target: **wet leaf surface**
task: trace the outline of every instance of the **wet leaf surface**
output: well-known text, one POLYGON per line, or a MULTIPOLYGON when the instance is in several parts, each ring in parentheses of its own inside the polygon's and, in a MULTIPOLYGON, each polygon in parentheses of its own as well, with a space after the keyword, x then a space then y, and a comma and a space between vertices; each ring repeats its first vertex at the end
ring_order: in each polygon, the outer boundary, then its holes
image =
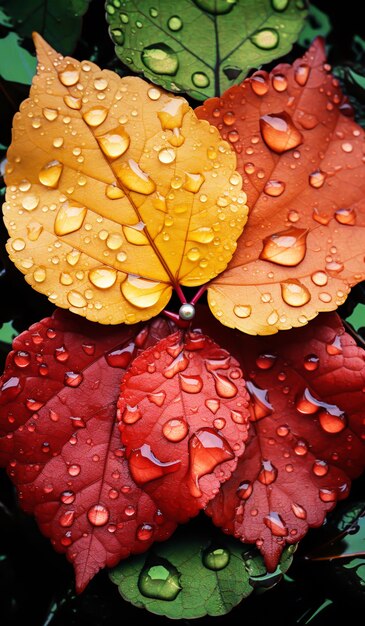
POLYGON ((230 141, 236 152, 250 211, 249 220, 234 256, 227 269, 211 283, 208 297, 211 310, 223 324, 253 334, 271 334, 283 329, 304 325, 321 311, 333 310, 344 302, 352 286, 364 279, 363 231, 364 221, 364 131, 353 121, 347 101, 339 89, 338 81, 329 74, 322 41, 317 39, 309 52, 291 66, 282 64, 273 69, 270 75, 261 70, 238 86, 232 88, 219 100, 213 98, 197 109, 198 116, 216 123, 223 137, 230 141))
POLYGON ((31 98, 24 103, 14 121, 13 141, 9 150, 6 174, 7 200, 3 208, 5 223, 11 235, 7 248, 10 257, 35 289, 47 295, 52 303, 103 324, 133 323, 150 318, 160 312, 169 301, 173 287, 199 285, 208 281, 225 268, 236 248, 236 240, 241 233, 247 217, 246 196, 241 190, 241 178, 235 171, 236 157, 214 128, 198 120, 186 100, 164 93, 135 76, 122 78, 91 63, 61 57, 37 35, 39 71, 31 90, 31 98), (221 219, 222 206, 227 207, 232 217, 228 222, 221 219))

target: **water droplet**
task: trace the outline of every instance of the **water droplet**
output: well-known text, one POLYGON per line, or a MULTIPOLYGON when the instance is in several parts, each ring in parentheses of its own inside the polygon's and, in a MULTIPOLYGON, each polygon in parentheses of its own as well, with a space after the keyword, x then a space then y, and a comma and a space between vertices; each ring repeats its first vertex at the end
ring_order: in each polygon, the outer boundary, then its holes
POLYGON ((262 370, 268 370, 272 368, 276 362, 277 356, 272 354, 266 353, 261 353, 256 359, 256 365, 262 370))
POLYGON ((136 531, 136 538, 141 541, 147 541, 151 539, 153 535, 153 528, 154 527, 149 524, 146 523, 139 525, 136 531))
POLYGON ((67 295, 67 299, 70 305, 77 308, 81 308, 86 306, 87 305, 87 301, 86 300, 80 292, 73 290, 71 290, 67 295))
POLYGON ((33 221, 32 221, 27 224, 27 229, 28 239, 31 241, 37 241, 39 237, 43 230, 43 226, 39 222, 33 221))
POLYGON ((129 458, 129 468, 133 478, 139 485, 151 481, 178 470, 181 462, 180 460, 165 462, 163 462, 156 457, 148 444, 143 444, 140 448, 133 450, 129 458))
POLYGON ((176 157, 176 153, 174 149, 172 148, 164 148, 159 151, 158 156, 159 161, 164 164, 169 164, 175 161, 176 157))
POLYGON ((331 408, 329 409, 319 412, 319 421, 322 428, 325 432, 332 434, 336 434, 343 431, 347 425, 347 420, 345 414, 335 405, 327 405, 331 408))
POLYGON ((247 500, 251 495, 253 491, 253 486, 251 482, 249 481, 242 481, 239 485, 236 492, 238 497, 242 500, 247 500))
POLYGON ((312 467, 313 472, 316 476, 321 477, 325 476, 328 473, 329 469, 328 465, 325 461, 317 459, 314 463, 312 467))
POLYGON ((151 307, 157 303, 164 292, 166 287, 163 283, 155 282, 141 278, 141 277, 129 274, 126 279, 121 285, 121 290, 123 295, 128 302, 134 306, 142 309, 151 307))
POLYGON ((22 390, 22 385, 18 377, 11 377, 4 382, 0 389, 1 398, 4 404, 13 400, 19 395, 22 390))
POLYGON ((221 397, 227 399, 232 398, 236 396, 238 392, 238 388, 233 382, 229 380, 229 378, 218 373, 212 372, 213 376, 214 376, 215 386, 216 393, 221 397))
POLYGON ((53 140, 53 145, 55 148, 59 148, 63 146, 64 140, 62 137, 58 137, 53 140))
POLYGON ((59 73, 59 78, 62 84, 67 87, 75 85, 79 81, 80 75, 79 70, 75 66, 71 64, 67 64, 64 70, 59 73))
POLYGON ((319 489, 319 495, 320 499, 324 502, 335 502, 337 499, 337 495, 335 489, 330 489, 323 488, 319 489))
POLYGON ((308 371, 315 371, 319 366, 319 357, 314 354, 310 354, 304 357, 304 368, 308 371))
POLYGON ((169 28, 173 31, 175 32, 181 30, 181 29, 183 25, 182 21, 179 16, 175 15, 169 18, 167 23, 169 28))
POLYGON ((162 432, 166 439, 173 442, 180 442, 185 438, 188 433, 188 426, 183 418, 174 418, 169 420, 163 425, 162 432))
POLYGON ((341 144, 341 146, 342 150, 346 153, 351 153, 353 150, 353 146, 352 144, 348 142, 345 142, 341 144))
POLYGON ((36 283, 41 283, 45 281, 46 277, 46 269, 42 266, 40 266, 34 270, 33 274, 33 278, 36 283))
POLYGON ((66 528, 72 526, 73 523, 75 518, 75 511, 73 510, 69 510, 62 513, 62 514, 59 518, 59 523, 61 527, 65 527, 66 528))
POLYGON ((171 363, 171 364, 166 367, 163 373, 166 378, 170 379, 174 377, 178 373, 183 371, 188 367, 189 361, 187 357, 182 350, 175 358, 171 363))
POLYGON ((200 227, 200 228, 190 231, 188 236, 189 240, 200 243, 207 244, 212 242, 215 236, 213 229, 209 227, 200 227))
POLYGON ((278 92, 282 92, 286 90, 288 85, 288 82, 285 76, 281 74, 274 74, 272 77, 272 82, 274 89, 278 92))
POLYGON ((295 67, 294 76, 296 81, 300 86, 304 86, 307 82, 309 77, 310 71, 310 69, 308 65, 304 63, 301 63, 295 67))
POLYGON ((39 203, 39 197, 38 197, 33 194, 29 194, 22 199, 21 202, 22 207, 27 211, 32 211, 37 208, 37 207, 39 203))
POLYGON ((262 460, 262 468, 258 476, 258 480, 265 485, 269 485, 273 483, 277 478, 278 472, 277 468, 272 464, 270 460, 262 460))
POLYGON ((133 226, 122 226, 123 233, 127 241, 135 245, 148 245, 149 241, 144 231, 145 225, 143 222, 139 222, 139 223, 133 226))
POLYGON ((85 122, 91 127, 96 127, 102 124, 105 120, 108 114, 108 110, 104 107, 100 106, 94 106, 83 114, 82 116, 85 122))
POLYGON ((266 76, 266 72, 265 74, 257 72, 253 74, 250 80, 251 87, 255 94, 259 96, 263 96, 267 93, 269 89, 269 85, 266 76))
POLYGON ((271 0, 271 4, 273 9, 279 12, 283 12, 288 6, 289 2, 289 0, 271 0))
POLYGON ((31 362, 31 357, 30 353, 26 351, 19 350, 14 353, 13 359, 16 366, 20 368, 24 368, 28 366, 31 362))
POLYGON ((89 271, 89 279, 92 284, 96 287, 100 289, 107 289, 111 287, 115 284, 117 277, 117 271, 113 269, 105 267, 101 267, 95 268, 89 271))
POLYGON ((307 518, 307 513, 305 509, 300 505, 296 503, 292 503, 291 506, 291 508, 294 514, 298 519, 302 519, 303 520, 307 518))
POLYGON ((63 166, 59 161, 53 160, 45 165, 39 172, 39 181, 45 186, 51 188, 57 188, 62 172, 63 166))
POLYGON ((103 77, 98 77, 100 78, 95 78, 93 83, 96 90, 99 91, 103 91, 107 88, 108 84, 108 81, 103 77))
POLYGON ((42 112, 44 117, 49 121, 54 121, 58 116, 58 111, 55 109, 50 108, 46 107, 47 108, 43 108, 42 112))
POLYGON ((55 220, 54 229, 56 235, 60 236, 72 233, 80 229, 84 221, 87 211, 86 207, 79 204, 73 201, 66 201, 61 206, 58 212, 55 220))
POLYGON ((268 180, 265 185, 264 188, 264 192, 268 195, 272 197, 277 197, 279 196, 284 192, 285 188, 285 183, 281 181, 277 180, 268 180))
POLYGON ((215 571, 219 571, 225 568, 229 564, 230 558, 230 554, 228 550, 223 548, 208 548, 203 552, 202 559, 204 566, 211 570, 215 571))
POLYGON ((239 318, 246 318, 250 316, 252 311, 252 309, 250 305, 245 305, 239 304, 241 305, 235 305, 233 309, 234 314, 239 318))
POLYGON ((190 461, 189 472, 189 488, 193 497, 200 497, 202 493, 199 488, 198 482, 201 477, 213 471, 217 465, 233 458, 234 454, 228 443, 221 435, 210 428, 201 428, 189 439, 189 457, 190 461))
POLYGON ((156 74, 165 75, 175 75, 179 66, 178 56, 171 47, 164 43, 159 43, 144 47, 141 56, 142 61, 147 68, 156 74))
POLYGON ((154 101, 158 100, 161 96, 161 91, 158 89, 154 87, 150 87, 152 88, 148 89, 147 94, 150 99, 154 101))
POLYGON ((98 527, 103 526, 108 522, 110 514, 108 509, 104 505, 100 504, 95 504, 88 509, 87 515, 89 522, 94 526, 98 527))
POLYGON ((346 225, 355 225, 356 221, 356 214, 354 209, 350 208, 343 208, 335 211, 334 214, 336 221, 341 224, 346 225))
POLYGON ((181 390, 191 394, 200 393, 203 387, 203 381, 200 375, 192 376, 188 376, 181 374, 179 375, 181 390))
POLYGON ((68 386, 73 388, 77 387, 82 383, 83 379, 84 378, 82 373, 80 372, 69 371, 65 373, 64 378, 64 384, 68 386))
POLYGON ((264 523, 271 531, 274 536, 282 537, 286 537, 288 534, 288 530, 278 512, 271 512, 266 516, 264 518, 264 523))
POLYGON ((215 415, 219 409, 220 407, 220 400, 216 399, 207 399, 205 402, 205 406, 215 415))
POLYGON ((260 128, 263 139, 268 147, 275 152, 281 154, 300 145, 303 140, 303 136, 294 124, 289 114, 284 112, 273 115, 268 114, 260 117, 260 128))
POLYGON ((250 413, 250 417, 251 421, 256 421, 268 416, 268 415, 272 414, 273 407, 269 400, 268 390, 262 389, 254 384, 252 381, 247 381, 246 384, 247 391, 249 392, 251 399, 250 413))
POLYGON ((278 427, 277 426, 276 432, 278 436, 282 437, 286 437, 289 433, 290 431, 287 425, 282 425, 278 427))
POLYGON ((328 280, 328 275, 323 271, 317 271, 311 275, 311 279, 315 285, 319 286, 323 286, 327 284, 328 280))
POLYGON ((158 391, 160 392, 151 393, 147 395, 148 400, 152 403, 159 407, 163 405, 166 398, 166 393, 163 391, 158 391))
POLYGON ((159 557, 153 556, 152 561, 148 560, 145 566, 141 572, 138 579, 138 587, 141 594, 146 597, 166 601, 174 601, 182 589, 179 579, 180 576, 178 570, 168 561, 159 557))
POLYGON ((60 501, 64 504, 69 505, 73 503, 76 497, 74 492, 70 490, 65 490, 67 491, 62 492, 60 496, 60 501))
POLYGON ((181 128, 183 122, 183 118, 188 109, 188 106, 185 100, 176 97, 173 99, 169 100, 165 106, 157 113, 159 119, 163 130, 173 130, 177 128, 181 128))
POLYGON ((81 471, 81 469, 80 465, 76 464, 71 464, 68 468, 68 472, 70 476, 75 477, 79 475, 81 471))
POLYGON ((258 48, 266 50, 270 50, 276 48, 279 42, 279 34, 276 30, 269 28, 266 28, 259 30, 250 37, 251 42, 258 48))
POLYGON ((326 174, 319 169, 317 169, 309 175, 309 183, 312 187, 317 189, 322 187, 325 181, 326 175, 326 174))
POLYGON ((66 105, 70 108, 74 110, 80 110, 82 105, 82 101, 81 98, 75 97, 68 94, 63 97, 63 99, 66 105))
POLYGON ((67 531, 63 537, 61 538, 60 542, 62 546, 67 547, 71 545, 72 543, 72 535, 71 531, 67 531))
POLYGON ((287 229, 271 235, 267 237, 263 240, 263 249, 259 258, 276 264, 290 267, 298 265, 304 259, 306 252, 306 239, 308 231, 305 229, 299 229, 295 227, 291 227, 287 229))
POLYGON ((308 452, 308 448, 307 443, 303 440, 298 440, 294 448, 294 451, 297 456, 305 456, 308 452))
POLYGON ((203 72, 194 72, 192 76, 192 81, 195 86, 199 88, 205 88, 209 86, 210 82, 210 80, 208 76, 203 72))
POLYGON ((129 146, 130 142, 130 137, 125 130, 123 126, 119 126, 111 130, 103 135, 97 137, 97 140, 102 151, 109 159, 115 159, 119 157, 124 154, 127 150, 129 146))
POLYGON ((326 349, 327 353, 333 356, 339 355, 342 354, 341 336, 340 335, 336 335, 331 343, 330 343, 326 345, 326 349))
POLYGON ((287 304, 294 307, 299 307, 304 305, 310 301, 311 297, 309 290, 298 280, 294 279, 290 279, 281 283, 280 282, 281 290, 281 294, 284 301, 287 304))
POLYGON ((136 423, 140 418, 141 420, 142 415, 138 408, 138 405, 134 406, 127 405, 124 410, 123 413, 122 419, 124 423, 128 424, 132 424, 136 423))
POLYGON ((137 163, 133 160, 129 158, 128 163, 122 163, 120 166, 116 167, 117 175, 121 182, 128 189, 140 193, 144 195, 148 195, 154 192, 156 188, 154 181, 146 173, 142 171, 137 163))

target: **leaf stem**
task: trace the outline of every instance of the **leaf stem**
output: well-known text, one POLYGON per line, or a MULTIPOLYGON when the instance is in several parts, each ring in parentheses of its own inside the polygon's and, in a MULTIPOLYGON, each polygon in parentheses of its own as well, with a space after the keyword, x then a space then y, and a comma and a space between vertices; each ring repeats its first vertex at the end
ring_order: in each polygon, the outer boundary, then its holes
POLYGON ((168 310, 164 310, 163 309, 162 314, 169 319, 170 319, 180 328, 184 329, 189 327, 191 321, 183 320, 180 318, 179 314, 172 312, 168 310))
POLYGON ((193 305, 195 305, 201 297, 204 294, 206 290, 208 285, 206 284, 205 284, 201 286, 192 299, 190 303, 193 305))
POLYGON ((185 304, 187 301, 185 296, 179 284, 177 282, 174 286, 176 293, 180 300, 182 304, 185 304))

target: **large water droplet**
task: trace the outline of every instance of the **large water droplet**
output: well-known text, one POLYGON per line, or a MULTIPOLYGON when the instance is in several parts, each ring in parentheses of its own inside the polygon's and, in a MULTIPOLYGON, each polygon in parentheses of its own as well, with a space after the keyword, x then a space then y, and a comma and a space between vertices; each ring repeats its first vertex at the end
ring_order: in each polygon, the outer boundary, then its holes
POLYGON ((61 206, 58 212, 55 220, 54 229, 56 235, 60 236, 72 233, 80 229, 86 216, 87 211, 86 207, 79 204, 73 201, 66 201, 61 206))
POLYGON ((60 496, 60 501, 64 504, 69 505, 73 503, 76 497, 74 492, 70 490, 65 490, 67 491, 62 492, 60 496))
POLYGON ((186 422, 183 418, 174 418, 169 420, 163 425, 162 432, 166 439, 173 442, 179 442, 183 440, 186 436, 189 430, 188 426, 186 422))
POLYGON ((105 267, 101 267, 95 268, 89 271, 89 279, 92 284, 96 287, 100 289, 107 289, 111 287, 115 284, 117 277, 117 271, 113 269, 105 267))
POLYGON ((286 537, 288 534, 288 530, 278 512, 271 512, 266 516, 264 517, 264 521, 265 525, 269 528, 274 536, 282 537, 286 537))
POLYGON ((251 398, 250 413, 250 417, 251 421, 256 421, 268 416, 272 413, 273 407, 269 400, 268 390, 262 389, 254 384, 252 381, 247 381, 246 384, 247 391, 249 392, 251 398))
POLYGON ((264 192, 268 195, 272 197, 277 197, 279 196, 284 192, 285 188, 285 183, 281 181, 277 180, 268 180, 265 185, 264 188, 264 192))
POLYGON ((81 293, 75 290, 71 290, 67 295, 67 299, 70 305, 77 308, 81 308, 87 305, 87 301, 81 293))
POLYGON ((124 154, 127 150, 129 146, 130 142, 130 137, 125 130, 123 126, 119 126, 111 130, 103 135, 96 137, 99 144, 103 153, 110 159, 115 159, 119 157, 124 154))
POLYGON ((122 226, 123 233, 127 241, 135 245, 148 245, 149 241, 144 231, 145 225, 142 221, 137 224, 132 226, 122 226))
POLYGON ((294 279, 290 279, 285 281, 280 284, 281 288, 281 294, 284 301, 287 304, 294 307, 299 307, 304 305, 310 301, 311 295, 309 291, 306 286, 302 284, 299 280, 294 279))
POLYGON ((266 353, 261 353, 256 359, 256 365, 262 370, 268 370, 272 368, 276 362, 277 356, 272 354, 266 353))
POLYGON ((325 461, 317 459, 314 463, 312 467, 312 471, 316 476, 321 477, 325 476, 328 472, 329 471, 329 467, 327 463, 325 461))
POLYGON ((186 376, 188 375, 179 374, 181 390, 190 394, 200 393, 203 387, 203 381, 200 375, 192 375, 186 376))
POLYGON ((87 515, 89 522, 94 526, 98 527, 103 526, 108 522, 110 514, 108 509, 104 505, 100 504, 96 504, 88 509, 87 515))
POLYGON ((309 183, 312 187, 317 189, 322 187, 324 183, 326 178, 326 174, 319 169, 317 169, 309 175, 309 183))
POLYGON ((246 305, 238 304, 240 305, 235 305, 233 309, 234 314, 239 318, 246 318, 250 316, 252 311, 252 309, 250 305, 246 305))
POLYGON ((158 302, 165 288, 164 284, 158 282, 154 282, 134 275, 129 274, 126 279, 121 285, 121 290, 124 297, 134 306, 142 309, 151 307, 158 302))
POLYGON ((63 97, 63 99, 66 105, 70 108, 74 110, 80 110, 82 106, 82 102, 81 98, 75 97, 68 94, 63 97))
POLYGON ((259 96, 263 96, 267 93, 269 89, 269 85, 266 74, 258 72, 255 72, 250 79, 251 87, 255 94, 259 96))
POLYGON ((179 98, 175 98, 168 101, 165 105, 157 114, 161 124, 162 130, 173 130, 177 128, 181 128, 183 122, 183 118, 189 107, 185 100, 179 98))
POLYGON ((355 225, 356 221, 356 214, 354 209, 350 208, 343 208, 336 210, 334 213, 335 218, 338 223, 345 225, 355 225))
POLYGON ((260 117, 260 128, 263 139, 268 147, 275 152, 281 154, 300 145, 303 141, 303 137, 301 133, 294 124, 289 114, 285 112, 282 112, 277 114, 268 114, 260 117))
POLYGON ((141 594, 146 597, 166 601, 173 601, 177 597, 181 590, 178 570, 168 561, 153 555, 152 559, 147 561, 146 565, 141 572, 138 579, 138 587, 141 594))
POLYGON ((214 15, 220 15, 225 14, 230 12, 238 0, 194 0, 194 3, 204 11, 214 15))
POLYGON ((305 229, 299 229, 295 227, 291 227, 287 229, 271 235, 265 238, 263 242, 265 244, 259 258, 276 264, 290 267, 298 265, 304 259, 306 252, 306 239, 308 231, 305 229))
POLYGON ((71 64, 67 64, 64 70, 59 73, 59 78, 62 84, 67 87, 75 85, 79 80, 80 76, 80 72, 75 66, 71 64))
POLYGON ((216 393, 222 398, 228 399, 236 396, 238 392, 237 386, 231 381, 230 381, 228 377, 224 376, 213 371, 212 373, 214 377, 215 387, 216 393))
POLYGON ((199 88, 205 88, 209 86, 210 82, 210 80, 208 76, 203 72, 194 72, 192 76, 192 81, 195 86, 199 88))
POLYGON ((47 187, 51 188, 55 188, 58 186, 59 180, 62 174, 63 166, 59 161, 53 160, 48 163, 40 170, 39 175, 39 179, 42 184, 47 187))
POLYGON ((234 454, 228 442, 218 433, 214 429, 208 428, 201 428, 189 439, 189 457, 190 461, 189 470, 189 487, 191 494, 195 497, 199 497, 203 494, 200 490, 198 482, 201 477, 213 471, 217 465, 233 458, 234 454))
POLYGON ((266 50, 270 50, 276 48, 279 42, 279 33, 275 29, 269 28, 266 28, 259 30, 250 37, 251 42, 258 48, 266 50))
POLYGON ((31 362, 31 357, 30 353, 26 351, 19 350, 14 353, 13 359, 16 366, 20 368, 24 368, 28 366, 31 362))
POLYGON ((190 231, 188 235, 189 240, 200 243, 207 244, 212 242, 214 238, 214 232, 212 228, 203 226, 197 229, 190 231))
POLYGON ((277 468, 272 464, 270 460, 262 460, 262 468, 258 476, 258 480, 265 485, 269 485, 273 483, 277 478, 278 472, 277 468))
POLYGON ((288 6, 290 0, 271 0, 271 4, 273 9, 279 12, 281 12, 285 10, 288 6))
POLYGON ((318 416, 319 420, 321 426, 324 431, 330 434, 336 434, 343 431, 347 427, 347 422, 346 415, 335 405, 326 405, 331 408, 329 411, 327 407, 327 409, 320 412, 318 416))
POLYGON ((174 377, 178 373, 183 371, 188 367, 189 361, 183 350, 175 358, 171 363, 171 364, 166 367, 163 373, 165 377, 169 379, 174 377))
POLYGON ((186 172, 185 175, 185 181, 182 188, 193 193, 197 193, 200 189, 205 179, 204 175, 200 173, 192 173, 186 172))
POLYGON ((242 500, 247 500, 251 495, 253 491, 253 486, 251 482, 249 481, 242 481, 239 485, 236 492, 237 496, 242 500))
POLYGON ((304 63, 301 63, 295 67, 294 76, 296 81, 300 86, 304 86, 307 82, 309 77, 310 71, 310 69, 308 65, 304 63))
POLYGON ((102 124, 105 120, 108 114, 108 110, 102 106, 94 106, 83 114, 83 118, 87 124, 91 127, 96 127, 102 124))
POLYGON ((230 554, 228 550, 224 548, 208 548, 203 552, 202 559, 204 566, 211 570, 215 571, 219 571, 225 568, 229 564, 230 558, 230 554))
POLYGON ((179 66, 178 56, 171 47, 164 43, 157 43, 145 47, 141 54, 142 61, 147 68, 156 74, 165 75, 175 75, 179 66))
POLYGON ((132 451, 129 458, 129 466, 133 479, 139 484, 143 484, 161 477, 165 475, 176 471, 179 469, 181 462, 180 460, 165 462, 160 461, 153 453, 149 445, 144 443, 140 448, 132 451))
POLYGON ((156 188, 154 181, 148 176, 148 174, 142 171, 136 161, 129 159, 127 163, 123 163, 115 167, 118 177, 121 182, 127 189, 140 193, 144 195, 148 195, 154 192, 156 188))
POLYGON ((159 161, 164 164, 170 164, 175 161, 176 157, 176 153, 174 149, 172 148, 164 148, 159 151, 158 156, 159 161))
POLYGON ((141 420, 142 415, 139 409, 138 410, 138 405, 134 406, 126 405, 126 406, 123 412, 122 419, 125 424, 132 424, 136 423, 140 418, 141 420))

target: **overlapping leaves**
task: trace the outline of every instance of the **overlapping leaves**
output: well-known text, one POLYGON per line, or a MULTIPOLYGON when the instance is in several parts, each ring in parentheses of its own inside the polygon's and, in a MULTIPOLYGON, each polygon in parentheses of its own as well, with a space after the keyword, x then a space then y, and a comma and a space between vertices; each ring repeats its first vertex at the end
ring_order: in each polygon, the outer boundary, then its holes
POLYGON ((122 78, 91 63, 61 57, 37 35, 39 68, 30 96, 14 119, 13 142, 8 152, 7 181, 7 202, 4 206, 4 219, 11 236, 8 246, 9 255, 34 288, 46 294, 53 303, 100 323, 133 323, 150 318, 160 312, 169 301, 172 287, 200 285, 208 281, 224 269, 232 256, 246 219, 247 209, 239 175, 235 173, 235 155, 214 128, 199 120, 184 99, 166 94, 135 77, 122 78))

